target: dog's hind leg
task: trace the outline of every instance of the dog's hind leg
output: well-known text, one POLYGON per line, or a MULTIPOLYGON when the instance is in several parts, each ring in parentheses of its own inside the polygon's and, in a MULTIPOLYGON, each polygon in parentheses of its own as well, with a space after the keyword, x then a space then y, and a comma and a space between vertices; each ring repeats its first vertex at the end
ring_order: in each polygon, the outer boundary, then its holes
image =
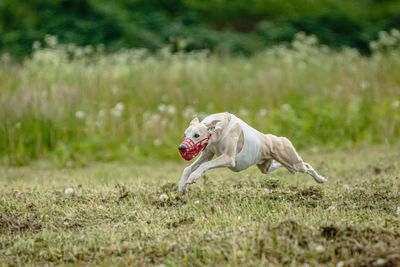
POLYGON ((266 174, 271 172, 283 166, 282 164, 275 160, 271 159, 269 159, 260 164, 257 164, 257 166, 260 170, 262 173, 266 174))
POLYGON ((317 173, 312 167, 309 163, 303 163, 304 165, 304 169, 300 170, 310 175, 319 183, 325 183, 327 179, 317 173))
POLYGON ((272 160, 272 162, 267 171, 267 173, 269 173, 283 166, 282 164, 278 162, 279 161, 272 160))
POLYGON ((315 171, 309 163, 305 163, 300 156, 299 156, 291 142, 285 137, 277 137, 272 135, 268 135, 272 142, 271 156, 283 165, 290 171, 294 173, 299 172, 303 172, 308 174, 312 176, 318 183, 322 183, 326 182, 326 179, 315 171))

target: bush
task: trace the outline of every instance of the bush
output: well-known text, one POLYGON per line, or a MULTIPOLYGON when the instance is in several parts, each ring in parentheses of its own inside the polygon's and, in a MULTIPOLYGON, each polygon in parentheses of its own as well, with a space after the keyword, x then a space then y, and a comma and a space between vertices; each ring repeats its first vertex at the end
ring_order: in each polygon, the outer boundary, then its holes
POLYGON ((32 51, 31 44, 35 41, 43 41, 46 34, 57 35, 62 44, 74 43, 81 46, 104 44, 107 51, 113 52, 123 48, 145 48, 155 52, 161 48, 170 45, 176 47, 177 51, 190 51, 198 49, 204 49, 223 54, 231 53, 249 55, 281 42, 291 42, 295 33, 301 31, 317 36, 321 42, 335 48, 346 46, 359 49, 362 53, 369 53, 368 43, 377 37, 378 31, 400 28, 400 4, 395 0, 381 1, 363 0, 309 1, 305 2, 293 0, 283 1, 269 0, 265 1, 231 0, 216 1, 212 0, 197 1, 191 0, 147 1, 142 0, 130 1, 117 0, 112 2, 101 0, 81 0, 35 1, 5 0, 0 3, 0 52, 10 52, 13 56, 23 57, 32 51), (177 42, 185 45, 177 47, 177 42))

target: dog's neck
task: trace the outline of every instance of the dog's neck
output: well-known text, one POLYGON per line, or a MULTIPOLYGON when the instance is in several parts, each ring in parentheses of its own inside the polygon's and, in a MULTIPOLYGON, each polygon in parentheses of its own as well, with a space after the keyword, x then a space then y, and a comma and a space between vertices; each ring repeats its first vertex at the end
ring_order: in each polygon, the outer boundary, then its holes
POLYGON ((224 133, 225 130, 229 124, 229 123, 231 119, 231 114, 227 112, 223 112, 225 113, 220 113, 214 114, 205 118, 201 123, 208 125, 212 122, 216 120, 219 120, 217 129, 214 130, 210 132, 211 137, 210 140, 210 144, 212 143, 219 142, 220 138, 224 133))
POLYGON ((234 125, 236 121, 236 117, 232 114, 228 114, 230 115, 228 121, 226 125, 223 129, 218 129, 218 133, 215 134, 216 138, 216 142, 219 142, 223 140, 230 131, 234 125))

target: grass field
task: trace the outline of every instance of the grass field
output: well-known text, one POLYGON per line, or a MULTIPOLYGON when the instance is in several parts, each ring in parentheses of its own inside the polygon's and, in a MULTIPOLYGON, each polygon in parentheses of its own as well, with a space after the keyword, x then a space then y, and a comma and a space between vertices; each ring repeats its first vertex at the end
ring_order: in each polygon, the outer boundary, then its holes
POLYGON ((376 265, 397 266, 400 259, 400 147, 376 147, 367 149, 340 151, 330 153, 302 152, 302 157, 329 179, 325 185, 317 185, 310 176, 302 174, 293 175, 282 168, 267 176, 260 173, 255 167, 240 173, 234 173, 227 170, 213 170, 189 189, 189 193, 182 199, 176 198, 178 181, 184 164, 178 163, 166 163, 147 165, 128 165, 113 163, 97 164, 82 168, 59 169, 47 163, 38 163, 25 167, 0 167, 0 265, 6 266, 25 264, 33 265, 54 264, 91 265, 162 265, 170 266, 237 265, 258 266, 262 264, 303 266, 369 266, 376 265), (170 197, 165 200, 159 199, 163 192, 170 197), (73 192, 67 193, 66 188, 72 188, 73 192))

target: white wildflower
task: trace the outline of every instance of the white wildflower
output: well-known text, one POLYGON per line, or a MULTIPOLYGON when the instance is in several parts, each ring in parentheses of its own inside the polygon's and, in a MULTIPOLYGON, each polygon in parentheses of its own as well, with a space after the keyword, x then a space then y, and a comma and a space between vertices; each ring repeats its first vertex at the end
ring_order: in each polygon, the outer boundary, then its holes
POLYGON ((396 100, 392 102, 391 105, 393 108, 399 108, 400 106, 400 101, 398 100, 396 100))
POLYGON ((38 41, 34 41, 33 44, 33 46, 32 46, 34 50, 38 50, 41 46, 41 43, 38 41))
POLYGON ((78 110, 80 111, 76 111, 75 116, 77 118, 81 119, 85 118, 86 114, 84 111, 78 110))
POLYGON ((309 149, 313 152, 316 153, 320 151, 320 150, 317 146, 313 146, 309 149))
POLYGON ((66 194, 70 194, 74 193, 74 189, 70 187, 71 188, 66 188, 64 193, 66 194))
POLYGON ((198 205, 196 204, 200 204, 200 200, 196 200, 195 199, 194 204, 198 205))
POLYGON ((395 44, 396 42, 396 38, 393 37, 386 32, 384 31, 382 31, 378 33, 380 43, 381 43, 387 46, 391 46, 395 44))
POLYGON ((120 102, 116 104, 115 108, 118 110, 123 111, 125 107, 123 103, 121 102, 120 102))
POLYGON ((365 90, 368 86, 369 88, 369 83, 368 82, 363 80, 362 82, 361 80, 360 86, 362 90, 365 90))
POLYGON ((374 51, 377 50, 378 50, 379 46, 379 43, 376 41, 371 41, 369 44, 370 49, 374 51))
POLYGON ((400 206, 398 206, 396 210, 396 214, 399 215, 400 215, 400 206))
POLYGON ((85 45, 84 52, 87 54, 91 54, 94 50, 93 46, 89 45, 87 45, 86 47, 85 45))
POLYGON ((50 35, 46 35, 45 37, 45 41, 48 46, 50 47, 54 47, 58 44, 58 40, 57 36, 50 35))
POLYGON ((163 201, 170 199, 169 198, 167 194, 161 194, 159 198, 162 202, 163 201))
POLYGON ((375 263, 376 265, 381 266, 379 265, 384 265, 386 262, 386 260, 381 258, 380 258, 376 260, 375 263))
POLYGON ((167 113, 170 115, 174 115, 176 112, 176 107, 173 105, 168 105, 167 108, 167 113))
POLYGON ((261 108, 258 112, 258 117, 265 117, 268 113, 267 109, 261 108))
POLYGON ((159 104, 157 108, 159 112, 164 113, 165 112, 167 107, 166 106, 165 104, 159 104))
POLYGON ((160 139, 156 139, 153 141, 153 145, 157 147, 161 146, 162 142, 160 139))
POLYGON ((99 127, 103 126, 104 122, 103 124, 103 117, 105 116, 106 112, 104 109, 100 109, 102 110, 99 110, 97 117, 97 119, 95 123, 97 127, 99 127))
POLYGON ((343 261, 341 261, 337 263, 336 267, 343 267, 345 265, 343 261))
POLYGON ((124 104, 122 102, 118 102, 120 103, 117 103, 115 107, 112 108, 110 112, 112 116, 117 118, 122 116, 122 114, 125 108, 124 104))
POLYGON ((292 109, 291 105, 289 104, 283 104, 281 107, 281 111, 287 112, 288 111, 292 109))
POLYGON ((397 29, 392 29, 391 28, 390 33, 392 36, 397 38, 400 39, 400 31, 397 29))
POLYGON ((319 253, 321 253, 325 251, 325 250, 324 246, 320 245, 319 245, 315 247, 315 250, 319 253))
POLYGON ((80 47, 76 47, 74 51, 76 59, 77 58, 82 58, 80 57, 84 56, 84 49, 80 47))
POLYGON ((271 193, 272 191, 270 189, 266 188, 264 188, 264 191, 267 193, 271 193))
POLYGON ((1 57, 1 61, 6 63, 10 61, 11 59, 11 55, 8 53, 6 52, 2 54, 1 57))
POLYGON ((343 187, 344 189, 349 190, 350 188, 350 186, 346 184, 344 184, 343 187))
POLYGON ((239 115, 242 117, 247 117, 249 115, 249 111, 246 109, 242 108, 241 110, 240 108, 239 115))
POLYGON ((73 44, 68 44, 67 47, 66 46, 68 52, 74 52, 77 46, 75 45, 77 44, 75 44, 71 43, 73 44))
POLYGON ((159 114, 155 113, 156 114, 152 114, 150 118, 150 121, 153 123, 158 123, 160 121, 161 117, 159 114))
POLYGON ((187 106, 183 111, 183 116, 186 118, 192 118, 196 116, 196 112, 195 109, 191 106, 187 106))

